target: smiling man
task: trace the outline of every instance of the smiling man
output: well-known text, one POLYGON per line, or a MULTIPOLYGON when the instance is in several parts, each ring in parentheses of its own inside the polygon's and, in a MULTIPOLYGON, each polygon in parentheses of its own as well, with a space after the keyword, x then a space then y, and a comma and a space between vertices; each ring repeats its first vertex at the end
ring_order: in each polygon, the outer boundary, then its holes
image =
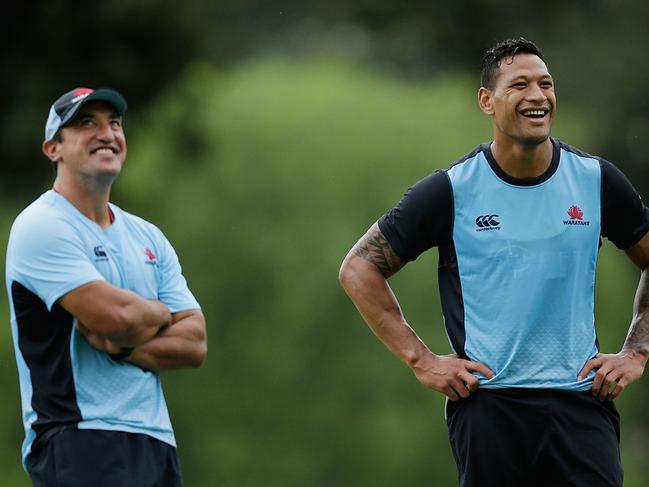
POLYGON ((207 353, 205 321, 197 301, 187 287, 175 251, 159 229, 109 202, 110 190, 126 159, 127 145, 121 121, 128 104, 116 90, 78 88, 61 96, 52 106, 46 123, 43 151, 57 171, 53 189, 43 194, 17 217, 11 229, 7 252, 6 281, 10 305, 12 330, 19 375, 25 433, 22 460, 35 486, 182 486, 182 480, 175 439, 161 387, 159 370, 201 366, 207 353))
POLYGON ((649 212, 630 183, 611 163, 568 146, 549 134, 556 111, 555 85, 539 48, 523 38, 503 41, 488 51, 483 60, 478 101, 481 111, 492 119, 494 141, 480 146, 447 169, 434 172, 409 189, 397 206, 380 218, 348 253, 341 267, 340 282, 372 330, 397 357, 410 366, 420 383, 447 396, 446 418, 461 487, 520 486, 572 486, 607 487, 623 485, 619 446, 619 417, 612 400, 642 375, 649 353, 649 212), (631 326, 621 352, 614 354, 600 354, 594 322, 594 291, 596 260, 602 236, 608 238, 642 270, 631 326), (440 356, 430 351, 407 322, 386 279, 431 247, 439 247, 439 287, 446 330, 454 353, 440 356))

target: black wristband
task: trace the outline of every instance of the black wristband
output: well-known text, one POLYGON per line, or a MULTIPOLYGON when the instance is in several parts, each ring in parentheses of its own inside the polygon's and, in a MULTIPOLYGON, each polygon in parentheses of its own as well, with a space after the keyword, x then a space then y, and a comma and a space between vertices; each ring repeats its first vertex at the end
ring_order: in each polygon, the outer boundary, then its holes
POLYGON ((112 359, 117 361, 119 360, 123 360, 129 357, 133 351, 135 347, 122 347, 119 352, 115 353, 110 353, 108 354, 112 359))

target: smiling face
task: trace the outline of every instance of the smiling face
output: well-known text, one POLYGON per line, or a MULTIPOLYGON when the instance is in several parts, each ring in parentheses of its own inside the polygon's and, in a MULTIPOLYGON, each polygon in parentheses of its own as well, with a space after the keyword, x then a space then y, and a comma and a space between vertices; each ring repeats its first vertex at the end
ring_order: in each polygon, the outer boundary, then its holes
POLYGON ((481 87, 479 93, 479 102, 481 110, 492 117, 494 128, 494 139, 501 143, 506 142, 528 146, 539 145, 548 139, 556 109, 556 99, 553 80, 543 60, 534 54, 521 53, 501 59, 498 74, 492 88, 481 87))
POLYGON ((99 101, 93 101, 83 106, 71 122, 61 129, 61 138, 47 141, 43 144, 43 151, 51 160, 58 162, 58 175, 76 177, 87 181, 100 180, 111 182, 119 175, 126 156, 127 148, 126 141, 122 126, 122 120, 112 105, 99 101))

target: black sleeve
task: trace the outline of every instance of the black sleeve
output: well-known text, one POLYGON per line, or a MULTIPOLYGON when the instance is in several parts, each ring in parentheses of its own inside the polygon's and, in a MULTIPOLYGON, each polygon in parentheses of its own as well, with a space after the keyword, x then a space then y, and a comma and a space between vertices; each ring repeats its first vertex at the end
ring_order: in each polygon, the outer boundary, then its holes
POLYGON ((607 160, 600 160, 602 179, 602 218, 601 231, 602 235, 615 244, 620 249, 628 249, 637 243, 649 230, 649 211, 642 201, 638 193, 623 173, 607 160))
POLYGON ((398 204, 381 217, 378 222, 379 228, 390 244, 395 253, 405 261, 413 261, 423 252, 434 246, 438 246, 451 238, 453 219, 453 199, 451 185, 446 171, 440 170, 431 174, 417 183, 407 191, 398 204))

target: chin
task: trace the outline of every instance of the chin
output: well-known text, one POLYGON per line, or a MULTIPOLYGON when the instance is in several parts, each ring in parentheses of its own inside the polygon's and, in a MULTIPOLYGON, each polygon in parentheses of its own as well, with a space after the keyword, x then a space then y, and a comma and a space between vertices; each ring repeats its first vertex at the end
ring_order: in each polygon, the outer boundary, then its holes
POLYGON ((545 142, 549 138, 550 134, 549 132, 541 134, 528 134, 517 137, 517 141, 521 144, 527 146, 536 146, 541 144, 545 142))
POLYGON ((112 165, 114 166, 106 167, 102 168, 96 171, 96 175, 100 178, 115 178, 121 173, 122 165, 112 165))

